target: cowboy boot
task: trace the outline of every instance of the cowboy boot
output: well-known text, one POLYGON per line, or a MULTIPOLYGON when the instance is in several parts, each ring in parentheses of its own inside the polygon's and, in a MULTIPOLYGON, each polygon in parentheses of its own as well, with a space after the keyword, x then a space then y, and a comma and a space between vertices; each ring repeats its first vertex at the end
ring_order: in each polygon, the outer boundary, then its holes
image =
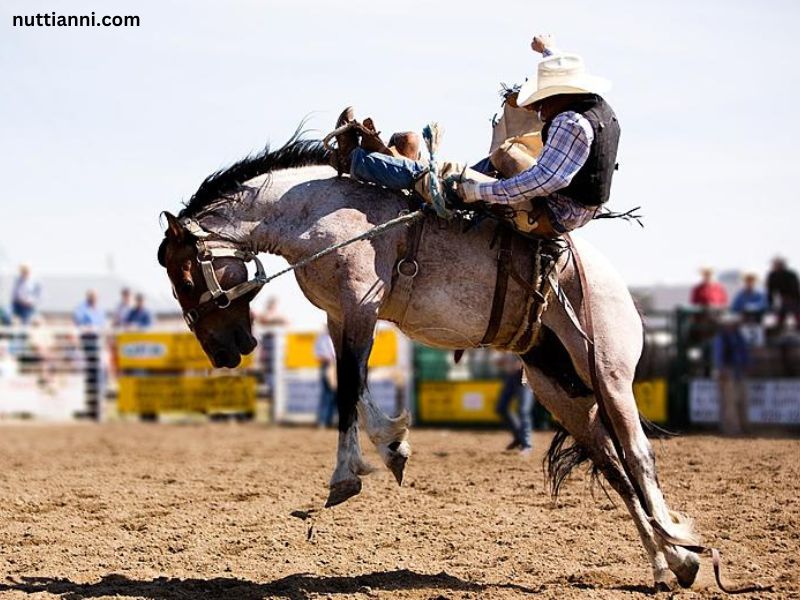
POLYGON ((372 119, 368 117, 363 121, 361 129, 361 147, 368 152, 376 152, 390 156, 394 156, 390 149, 386 146, 380 137, 380 132, 377 131, 372 119))
POLYGON ((353 107, 347 107, 341 113, 336 122, 336 133, 335 137, 337 145, 331 156, 331 165, 336 168, 339 176, 345 173, 349 173, 351 164, 351 153, 359 144, 357 125, 355 120, 353 107))

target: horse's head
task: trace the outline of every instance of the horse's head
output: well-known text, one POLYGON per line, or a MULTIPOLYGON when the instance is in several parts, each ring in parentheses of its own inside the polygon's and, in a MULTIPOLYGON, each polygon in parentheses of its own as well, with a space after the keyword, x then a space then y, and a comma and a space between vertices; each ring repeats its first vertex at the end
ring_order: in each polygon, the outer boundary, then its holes
POLYGON ((235 367, 241 362, 241 355, 251 353, 257 344, 251 332, 251 318, 249 302, 263 285, 264 275, 261 265, 252 253, 237 248, 223 241, 208 239, 208 234, 192 220, 181 220, 166 212, 168 227, 158 252, 159 263, 165 268, 172 284, 174 294, 183 309, 184 318, 215 367, 235 367), (245 262, 255 259, 258 272, 253 280, 249 280, 245 262))

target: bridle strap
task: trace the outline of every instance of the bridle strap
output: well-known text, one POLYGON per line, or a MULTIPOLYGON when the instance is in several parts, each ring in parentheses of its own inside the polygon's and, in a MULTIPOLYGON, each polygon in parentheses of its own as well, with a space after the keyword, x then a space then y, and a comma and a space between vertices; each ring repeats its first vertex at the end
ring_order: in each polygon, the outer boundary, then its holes
POLYGON ((201 296, 198 306, 193 309, 184 311, 184 317, 190 329, 194 329, 195 324, 204 316, 213 310, 226 308, 235 300, 252 292, 258 292, 267 282, 266 274, 262 263, 254 252, 234 247, 209 247, 206 242, 210 234, 201 227, 197 221, 188 218, 183 220, 182 224, 190 234, 196 238, 197 260, 204 278, 207 289, 201 296), (256 268, 256 272, 253 278, 239 284, 227 290, 222 288, 216 275, 213 265, 214 258, 232 258, 247 262, 254 261, 256 268))

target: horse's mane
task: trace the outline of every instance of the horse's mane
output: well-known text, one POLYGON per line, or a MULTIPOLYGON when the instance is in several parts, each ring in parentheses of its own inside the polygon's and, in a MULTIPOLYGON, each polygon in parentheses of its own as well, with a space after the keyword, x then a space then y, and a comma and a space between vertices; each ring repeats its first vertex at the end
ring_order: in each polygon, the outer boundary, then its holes
POLYGON ((328 164, 330 151, 325 148, 320 140, 303 139, 302 123, 288 141, 277 150, 271 151, 268 143, 260 153, 250 155, 227 167, 219 170, 206 177, 197 190, 177 216, 182 217, 194 217, 212 203, 222 198, 228 197, 238 191, 245 182, 258 176, 278 170, 308 166, 328 164))

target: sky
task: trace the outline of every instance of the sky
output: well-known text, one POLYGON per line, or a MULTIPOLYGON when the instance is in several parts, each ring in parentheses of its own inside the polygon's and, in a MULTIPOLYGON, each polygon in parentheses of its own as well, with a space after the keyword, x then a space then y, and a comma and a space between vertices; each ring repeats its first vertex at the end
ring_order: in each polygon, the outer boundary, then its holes
MULTIPOLYGON (((800 22, 800 3, 792 0, 744 1, 504 1, 491 11, 485 2, 266 1, 262 0, 109 2, 5 0, 0 5, 0 203, 0 272, 12 272, 25 261, 39 274, 113 273, 156 299, 170 298, 168 281, 155 256, 163 232, 158 216, 162 210, 178 211, 208 173, 272 142, 282 144, 304 117, 319 138, 329 130, 344 105, 355 105, 358 117, 372 116, 382 131, 417 129, 436 119, 446 128, 440 156, 470 163, 485 156, 491 136, 490 119, 499 109, 499 84, 519 82, 535 74, 538 56, 528 48, 532 34, 553 33, 561 49, 582 54, 590 71, 612 80, 614 87, 606 96, 621 121, 622 135, 610 207, 620 211, 640 205, 646 228, 611 220, 591 223, 579 232, 603 251, 631 285, 691 282, 701 265, 764 272, 776 253, 800 268, 797 234, 800 121, 795 115, 800 89, 800 43, 789 25, 800 22), (138 28, 13 28, 12 16, 54 11, 59 14, 138 15, 138 28)), ((274 292, 298 325, 323 320, 288 276, 273 283, 256 301, 257 306, 274 292)), ((267 270, 280 268, 282 260, 270 257, 267 270)))

